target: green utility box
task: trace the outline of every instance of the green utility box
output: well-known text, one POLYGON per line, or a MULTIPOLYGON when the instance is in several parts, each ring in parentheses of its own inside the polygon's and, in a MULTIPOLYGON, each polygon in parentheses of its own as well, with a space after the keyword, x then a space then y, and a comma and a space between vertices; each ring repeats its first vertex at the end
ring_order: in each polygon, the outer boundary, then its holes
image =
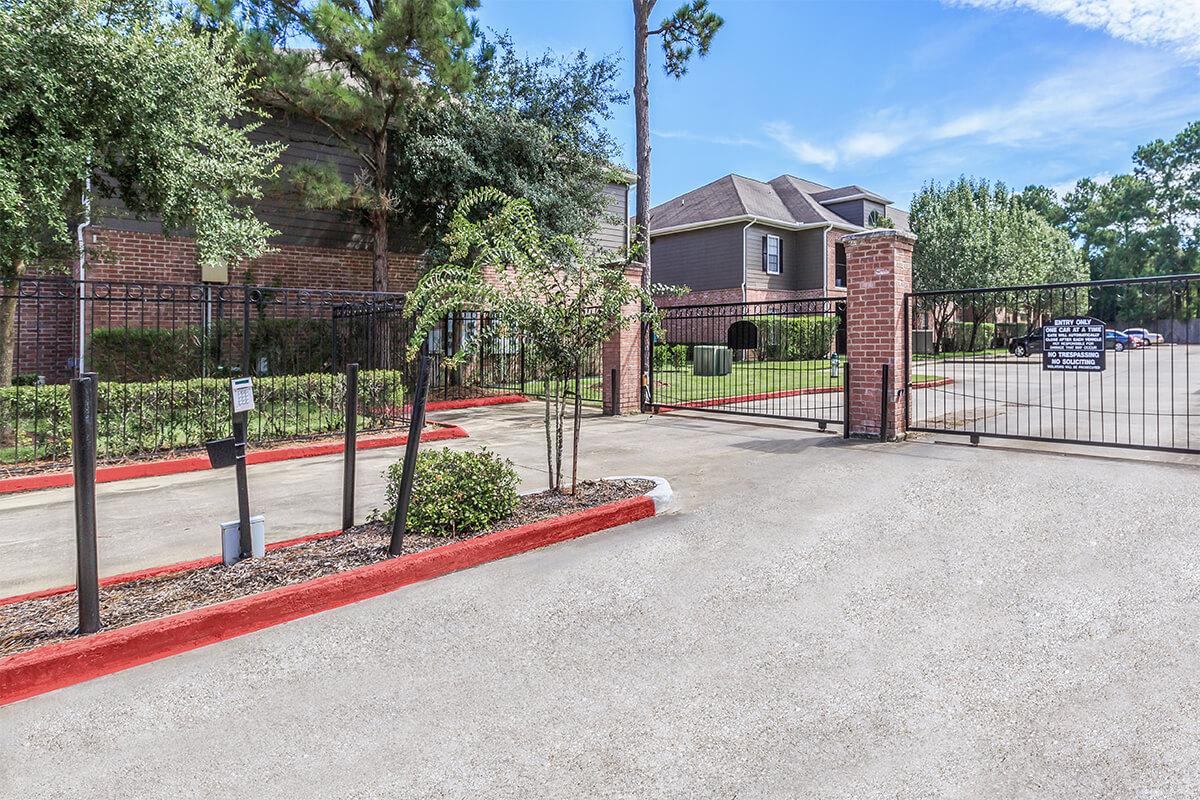
POLYGON ((693 354, 693 361, 694 365, 693 372, 695 376, 722 376, 730 374, 732 369, 732 351, 727 346, 695 346, 693 354))

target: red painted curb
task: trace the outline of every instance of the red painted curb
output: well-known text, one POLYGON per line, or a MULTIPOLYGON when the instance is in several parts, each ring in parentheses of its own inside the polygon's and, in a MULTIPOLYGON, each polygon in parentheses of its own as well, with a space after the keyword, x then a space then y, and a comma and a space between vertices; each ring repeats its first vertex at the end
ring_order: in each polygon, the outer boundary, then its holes
POLYGON ((427 411, 441 411, 526 402, 528 402, 528 398, 520 394, 510 394, 476 398, 453 400, 431 401, 426 404, 427 411))
MULTIPOLYGON (((132 463, 97 468, 97 484, 136 478, 162 476, 210 469, 208 458, 204 455, 184 458, 132 463)), ((341 441, 311 445, 302 445, 249 452, 247 456, 247 464, 251 465, 340 453, 344 450, 341 441)), ((74 475, 70 472, 56 472, 0 479, 0 494, 72 486, 74 475)), ((431 423, 436 428, 422 433, 421 442, 468 437, 468 433, 459 426, 431 423)), ((407 441, 407 434, 364 439, 357 442, 357 450, 363 450, 404 445, 407 441)))
POLYGON ((954 382, 952 378, 940 378, 940 379, 915 382, 911 385, 911 388, 918 389, 932 388, 951 384, 954 382))
MULTIPOLYGON (((99 579, 99 586, 108 586, 218 565, 222 563, 221 556, 210 556, 188 561, 116 574, 99 579)), ((67 585, 0 598, 0 607, 29 600, 40 599, 75 591, 75 585, 67 585)), ((331 537, 342 533, 340 529, 314 534, 308 534, 293 538, 264 544, 265 550, 270 551, 297 544, 331 537)))
POLYGON ((0 705, 6 704, 323 611, 377 596, 407 585, 655 515, 653 500, 641 496, 396 558, 250 596, 61 643, 53 644, 0 659, 0 705))

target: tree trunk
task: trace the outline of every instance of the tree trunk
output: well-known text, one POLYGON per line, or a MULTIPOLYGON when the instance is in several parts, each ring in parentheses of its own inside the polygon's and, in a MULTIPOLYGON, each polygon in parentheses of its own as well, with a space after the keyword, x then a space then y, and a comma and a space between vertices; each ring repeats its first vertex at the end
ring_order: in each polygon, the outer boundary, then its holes
POLYGON ((572 469, 571 494, 575 496, 577 485, 577 473, 580 437, 581 409, 581 362, 577 357, 575 368, 575 377, 574 382, 575 394, 573 412, 573 418, 572 469))
POLYGON ((644 265, 642 276, 642 286, 648 288, 651 283, 651 259, 649 243, 648 216, 650 205, 650 148, 648 69, 648 18, 654 3, 647 0, 633 0, 635 20, 635 65, 634 88, 637 185, 636 190, 635 242, 641 246, 641 259, 644 265))
MULTIPOLYGON (((372 273, 372 289, 377 292, 389 292, 389 218, 387 196, 387 173, 388 145, 387 136, 385 131, 374 143, 373 151, 376 167, 374 177, 374 206, 371 211, 373 258, 372 273)), ((370 354, 375 369, 385 370, 394 368, 391 357, 391 319, 386 310, 374 315, 374 353, 370 354)))
POLYGON ((567 383, 566 376, 561 375, 557 378, 556 385, 555 458, 556 485, 555 489, 561 492, 562 486, 562 461, 564 442, 566 396, 567 383))
POLYGON ((19 286, 18 281, 26 272, 24 260, 16 259, 12 264, 11 276, 3 281, 3 298, 0 302, 0 387, 7 387, 12 385, 14 374, 14 363, 16 340, 16 332, 15 328, 18 303, 19 286))
POLYGON ((544 424, 548 473, 548 489, 555 490, 555 477, 553 455, 553 439, 551 427, 551 377, 547 374, 545 378, 543 387, 544 401, 544 424))
POLYGON ((388 257, 389 241, 388 187, 387 183, 388 143, 386 131, 375 140, 373 147, 373 156, 376 166, 373 178, 375 197, 371 213, 373 244, 373 266, 372 285, 375 292, 389 292, 389 261, 388 257))
MULTIPOLYGON (((648 76, 648 20, 656 0, 633 0, 635 20, 635 66, 634 89, 637 184, 636 189, 635 242, 640 246, 643 269, 641 277, 641 286, 648 291, 652 281, 649 227, 650 193, 650 167, 651 161, 648 76)), ((641 373, 645 373, 652 357, 650 336, 643 335, 641 345, 641 373)), ((649 398, 645 394, 648 389, 644 388, 642 402, 648 402, 649 398)))

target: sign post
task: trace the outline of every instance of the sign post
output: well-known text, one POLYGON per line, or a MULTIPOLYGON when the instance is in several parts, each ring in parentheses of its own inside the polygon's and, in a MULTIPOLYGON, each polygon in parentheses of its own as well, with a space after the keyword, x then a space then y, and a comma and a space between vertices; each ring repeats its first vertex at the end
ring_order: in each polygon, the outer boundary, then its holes
POLYGON ((233 424, 233 434, 235 453, 235 466, 239 513, 239 560, 252 556, 252 540, 247 481, 246 462, 247 430, 248 412, 255 408, 252 380, 249 376, 231 379, 231 405, 233 424))
POLYGON ((389 556, 400 556, 403 551, 403 538, 406 532, 407 517, 421 436, 423 430, 429 381, 429 356, 423 347, 418 364, 418 370, 402 472, 389 547, 389 556))
POLYGON ((1103 372, 1106 367, 1106 346, 1105 337, 1106 325, 1103 321, 1090 317, 1067 317, 1055 319, 1043 327, 1043 371, 1076 371, 1103 372))

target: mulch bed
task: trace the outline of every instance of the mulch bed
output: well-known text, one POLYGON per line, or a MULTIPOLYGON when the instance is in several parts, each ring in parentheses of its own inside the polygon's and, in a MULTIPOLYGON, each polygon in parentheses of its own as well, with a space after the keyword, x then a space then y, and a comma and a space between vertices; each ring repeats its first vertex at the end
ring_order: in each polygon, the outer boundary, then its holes
MULTIPOLYGON (((247 559, 230 567, 214 566, 100 588, 101 616, 105 631, 234 599, 344 571, 386 559, 391 527, 376 521, 332 537, 268 551, 262 559, 247 559)), ((423 551, 434 547, 579 511, 584 509, 644 494, 654 486, 647 480, 581 481, 576 495, 570 496, 547 491, 523 496, 515 512, 487 531, 456 536, 405 536, 404 554, 423 551)), ((0 657, 75 638, 78 617, 76 592, 0 606, 0 657)))

